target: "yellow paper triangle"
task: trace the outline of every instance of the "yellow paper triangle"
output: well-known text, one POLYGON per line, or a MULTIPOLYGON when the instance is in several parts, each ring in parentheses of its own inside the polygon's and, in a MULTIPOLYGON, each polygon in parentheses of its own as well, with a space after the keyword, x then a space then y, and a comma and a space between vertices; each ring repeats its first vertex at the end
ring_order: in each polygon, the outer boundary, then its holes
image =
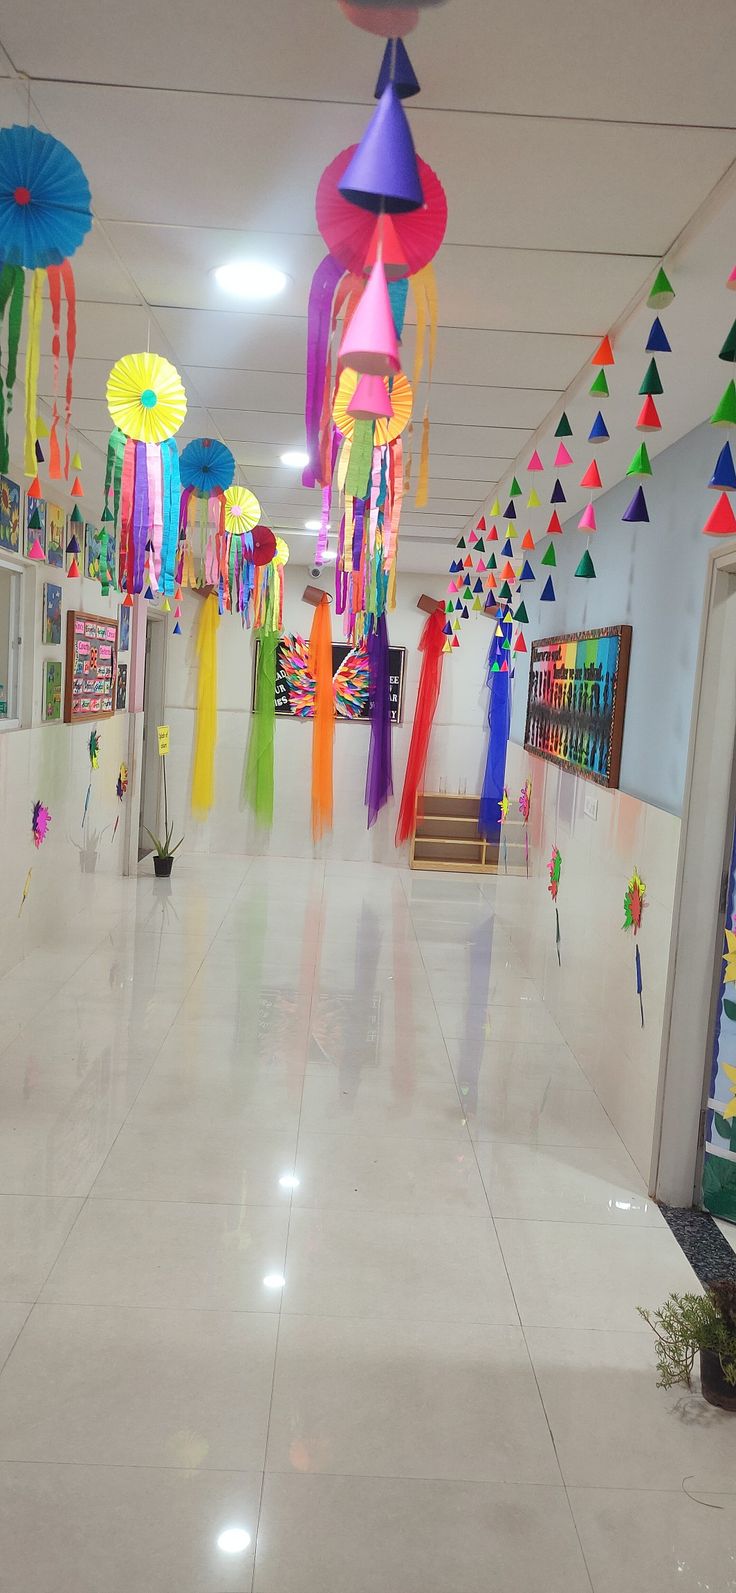
POLYGON ((527 504, 527 508, 535 508, 540 506, 540 500, 534 488, 531 489, 527 504))
POLYGON ((500 508, 500 504, 498 498, 496 498, 493 503, 489 512, 491 517, 498 516, 501 512, 500 508))
POLYGON ((36 418, 36 437, 39 439, 44 439, 50 437, 50 431, 48 426, 42 415, 38 414, 36 418))

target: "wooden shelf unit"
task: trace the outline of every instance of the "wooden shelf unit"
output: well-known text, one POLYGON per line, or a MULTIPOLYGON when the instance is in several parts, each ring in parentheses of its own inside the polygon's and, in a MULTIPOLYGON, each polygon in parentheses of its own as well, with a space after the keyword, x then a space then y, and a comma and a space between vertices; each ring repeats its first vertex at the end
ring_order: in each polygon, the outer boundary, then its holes
POLYGON ((480 796, 427 792, 418 797, 417 814, 410 852, 410 868, 417 870, 494 873, 525 873, 523 824, 520 818, 507 817, 500 843, 486 840, 478 834, 480 796))

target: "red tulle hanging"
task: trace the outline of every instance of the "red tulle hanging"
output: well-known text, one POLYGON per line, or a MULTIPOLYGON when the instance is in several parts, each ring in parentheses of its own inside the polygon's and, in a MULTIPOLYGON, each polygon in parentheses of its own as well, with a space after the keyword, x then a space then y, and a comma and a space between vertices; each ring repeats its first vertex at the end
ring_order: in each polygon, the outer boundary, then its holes
POLYGON ((431 731, 441 685, 445 618, 444 609, 441 604, 428 618, 420 638, 419 649, 423 655, 414 720, 395 839, 397 847, 413 834, 418 793, 425 773, 431 731))

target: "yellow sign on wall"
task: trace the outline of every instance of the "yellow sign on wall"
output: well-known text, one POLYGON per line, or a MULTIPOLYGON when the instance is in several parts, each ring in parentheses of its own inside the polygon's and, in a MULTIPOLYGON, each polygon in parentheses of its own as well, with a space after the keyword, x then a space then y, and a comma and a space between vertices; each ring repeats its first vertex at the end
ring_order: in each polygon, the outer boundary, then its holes
POLYGON ((169 753, 170 733, 170 729, 168 725, 157 725, 158 749, 159 754, 162 758, 169 753))

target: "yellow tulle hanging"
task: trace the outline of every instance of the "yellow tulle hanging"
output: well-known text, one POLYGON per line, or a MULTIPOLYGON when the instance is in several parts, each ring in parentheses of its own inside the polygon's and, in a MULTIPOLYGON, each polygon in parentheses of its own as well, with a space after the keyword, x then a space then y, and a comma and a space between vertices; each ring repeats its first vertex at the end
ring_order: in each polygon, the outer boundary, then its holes
POLYGON ((198 627, 196 647, 199 664, 197 688, 197 708, 192 783, 191 806, 195 818, 204 818, 212 809, 214 802, 214 759, 217 734, 217 633, 220 621, 217 596, 212 592, 204 601, 198 627))

